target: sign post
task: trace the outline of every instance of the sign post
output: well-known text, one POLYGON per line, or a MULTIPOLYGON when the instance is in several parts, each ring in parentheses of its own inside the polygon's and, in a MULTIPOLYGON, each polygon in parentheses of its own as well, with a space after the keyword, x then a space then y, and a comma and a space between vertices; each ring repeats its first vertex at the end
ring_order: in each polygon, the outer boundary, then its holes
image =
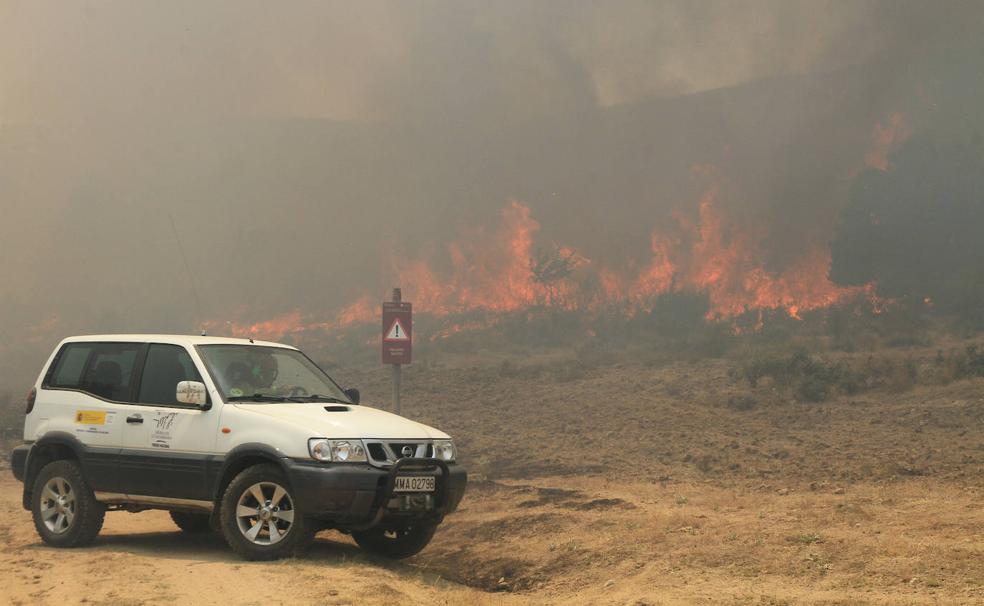
POLYGON ((401 368, 403 364, 410 364, 412 359, 412 304, 408 302, 402 302, 401 288, 393 288, 392 302, 382 302, 382 363, 392 365, 393 379, 393 394, 394 410, 396 414, 401 414, 400 395, 401 368))

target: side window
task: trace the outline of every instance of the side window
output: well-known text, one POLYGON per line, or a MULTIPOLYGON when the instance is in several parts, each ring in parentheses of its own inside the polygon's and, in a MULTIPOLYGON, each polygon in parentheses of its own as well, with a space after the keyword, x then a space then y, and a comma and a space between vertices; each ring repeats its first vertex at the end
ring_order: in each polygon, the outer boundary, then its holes
POLYGON ((182 381, 202 381, 193 361, 187 351, 182 347, 174 345, 160 344, 152 344, 149 348, 142 375, 138 399, 139 403, 166 405, 179 405, 176 398, 176 388, 178 383, 182 381))
POLYGON ((126 402, 130 401, 131 391, 131 378, 133 374, 134 364, 142 344, 136 343, 101 343, 95 344, 95 350, 91 356, 79 388, 102 398, 115 401, 126 402))
POLYGON ((93 343, 70 343, 65 345, 59 355, 54 367, 50 372, 47 386, 59 388, 80 388, 82 375, 87 360, 94 347, 93 343))

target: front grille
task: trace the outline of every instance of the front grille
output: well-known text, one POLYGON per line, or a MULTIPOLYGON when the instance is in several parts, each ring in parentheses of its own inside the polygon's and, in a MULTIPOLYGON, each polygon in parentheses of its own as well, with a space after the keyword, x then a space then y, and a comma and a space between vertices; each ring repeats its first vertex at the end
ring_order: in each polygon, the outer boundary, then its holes
POLYGON ((367 445, 370 457, 374 460, 380 462, 384 462, 388 461, 388 458, 382 444, 373 442, 367 445))
POLYGON ((393 456, 397 459, 417 456, 418 448, 418 443, 405 443, 407 442, 395 443, 391 442, 389 445, 393 456), (411 452, 408 454, 403 451, 408 448, 411 452))
POLYGON ((412 449, 412 454, 408 455, 410 457, 433 457, 433 448, 431 444, 427 442, 416 442, 402 441, 400 442, 367 442, 366 444, 371 461, 378 464, 391 464, 402 458, 408 458, 402 453, 405 447, 412 449))

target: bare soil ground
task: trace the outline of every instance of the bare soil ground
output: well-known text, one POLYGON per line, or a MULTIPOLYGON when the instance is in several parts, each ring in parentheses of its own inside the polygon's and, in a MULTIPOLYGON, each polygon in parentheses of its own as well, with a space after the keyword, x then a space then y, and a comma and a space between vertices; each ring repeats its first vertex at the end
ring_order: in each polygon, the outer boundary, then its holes
MULTIPOLYGON (((0 483, 0 603, 184 604, 545 604, 982 604, 984 594, 984 380, 974 379, 902 390, 884 389, 816 404, 802 404, 767 385, 752 390, 727 372, 735 360, 655 365, 574 366, 564 359, 542 357, 471 366, 431 363, 406 368, 404 414, 441 427, 456 437, 474 479, 460 511, 448 519, 429 548, 404 564, 367 558, 343 535, 325 532, 305 556, 273 564, 237 561, 218 536, 193 537, 180 534, 164 512, 111 513, 94 547, 55 551, 41 544, 19 502, 20 486, 8 474, 0 483), (743 411, 730 404, 738 395, 755 402, 743 411)), ((333 372, 345 383, 362 387, 366 401, 386 401, 389 387, 385 369, 336 368, 333 372)), ((936 350, 906 352, 917 361, 930 359, 936 350)))

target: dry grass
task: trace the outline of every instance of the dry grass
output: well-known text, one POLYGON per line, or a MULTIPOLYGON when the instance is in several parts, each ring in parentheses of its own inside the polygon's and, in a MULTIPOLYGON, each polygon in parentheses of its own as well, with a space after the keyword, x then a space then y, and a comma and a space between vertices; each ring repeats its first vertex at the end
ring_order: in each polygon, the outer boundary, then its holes
MULTIPOLYGON (((0 549, 0 581, 19 603, 71 603, 88 590, 94 603, 292 602, 296 603, 599 604, 982 604, 984 593, 984 378, 967 376, 948 352, 941 363, 936 347, 829 355, 828 364, 881 365, 883 379, 850 396, 835 388, 827 400, 811 404, 766 378, 753 388, 733 371, 745 356, 688 362, 591 355, 568 351, 440 357, 404 369, 404 414, 448 431, 456 438, 473 480, 461 511, 448 519, 429 548, 407 564, 390 564, 363 557, 344 536, 328 534, 303 558, 275 564, 243 564, 216 539, 191 539, 177 534, 163 513, 109 515, 105 536, 93 549, 56 553, 39 545, 12 480, 4 480, 2 511, 10 521, 0 549), (22 583, 24 570, 36 568, 36 576, 22 583), (41 566, 57 557, 58 567, 41 566)), ((344 383, 361 388, 366 402, 385 402, 390 390, 387 368, 336 368, 332 371, 344 383)), ((947 352, 965 351, 963 342, 946 343, 947 352)))
POLYGON ((465 513, 450 521, 439 542, 417 562, 452 579, 487 589, 519 589, 558 603, 574 597, 585 602, 622 603, 707 599, 715 603, 767 603, 771 599, 810 603, 898 604, 984 601, 984 504, 978 491, 924 479, 889 485, 856 484, 845 490, 835 486, 816 491, 773 491, 751 486, 723 489, 700 484, 613 484, 602 479, 543 478, 534 485, 519 482, 489 483, 473 489, 465 513), (532 506, 523 506, 532 493, 545 489, 569 491, 532 506), (602 507, 585 507, 592 502, 605 502, 602 507))

